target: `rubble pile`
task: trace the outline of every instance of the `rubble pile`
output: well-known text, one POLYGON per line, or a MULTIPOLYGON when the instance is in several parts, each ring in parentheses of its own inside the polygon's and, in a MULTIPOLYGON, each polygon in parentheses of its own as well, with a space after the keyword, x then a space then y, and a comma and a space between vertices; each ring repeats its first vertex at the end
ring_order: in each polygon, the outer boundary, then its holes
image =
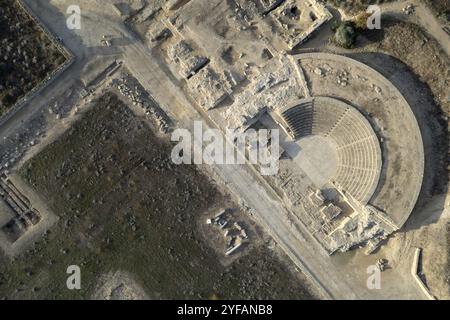
POLYGON ((134 106, 138 107, 145 110, 146 115, 150 117, 155 120, 159 128, 162 133, 168 133, 170 130, 169 117, 161 110, 157 104, 140 85, 136 81, 132 81, 129 77, 123 77, 114 82, 114 83, 121 94, 130 100, 134 106))
POLYGON ((23 130, 21 132, 7 138, 0 142, 0 173, 6 173, 19 162, 30 148, 38 144, 41 139, 45 137, 45 130, 46 122, 44 116, 40 115, 23 126, 23 130))
POLYGON ((277 7, 277 5, 272 6, 268 15, 269 19, 267 22, 271 29, 287 46, 289 50, 291 50, 308 39, 312 34, 328 21, 332 19, 332 15, 327 8, 317 1, 313 0, 287 0, 277 7))
POLYGON ((189 78, 196 74, 199 70, 205 66, 209 61, 206 57, 199 55, 195 52, 190 44, 183 40, 173 46, 169 48, 168 54, 170 59, 179 70, 180 75, 185 78, 189 78))
POLYGON ((241 94, 236 96, 234 104, 224 111, 224 117, 228 120, 229 126, 237 128, 246 125, 248 120, 253 118, 263 110, 267 108, 271 110, 274 110, 286 104, 293 99, 298 98, 299 93, 303 92, 299 84, 295 75, 295 66, 288 62, 286 57, 282 57, 278 62, 270 66, 270 70, 260 70, 259 75, 253 80, 249 88, 241 94))
POLYGON ((355 217, 348 220, 341 229, 338 229, 330 235, 329 248, 332 252, 339 250, 339 251, 344 252, 356 247, 362 247, 370 241, 378 240, 379 242, 387 238, 389 234, 374 218, 372 214, 363 212, 359 214, 355 217))
POLYGON ((226 248, 225 255, 230 256, 240 249, 245 242, 245 241, 249 239, 246 228, 242 226, 239 222, 233 222, 233 219, 229 213, 229 210, 222 210, 211 219, 207 219, 206 224, 216 226, 224 232, 223 236, 226 242, 226 248))
POLYGON ((232 92, 233 85, 228 81, 224 73, 219 73, 212 67, 208 65, 208 66, 204 68, 188 81, 188 85, 192 95, 197 99, 199 104, 207 111, 216 107, 226 99, 232 92))

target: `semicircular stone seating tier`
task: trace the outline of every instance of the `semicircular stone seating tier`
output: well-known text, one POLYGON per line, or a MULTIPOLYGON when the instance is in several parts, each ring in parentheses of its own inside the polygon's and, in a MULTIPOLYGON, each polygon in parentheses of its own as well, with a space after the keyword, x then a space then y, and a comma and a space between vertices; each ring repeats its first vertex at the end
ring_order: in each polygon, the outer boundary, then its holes
POLYGON ((372 127, 365 117, 355 108, 340 100, 327 97, 315 97, 301 100, 282 109, 280 113, 289 131, 296 140, 312 135, 319 135, 332 140, 337 148, 338 162, 336 174, 332 179, 335 184, 363 205, 367 204, 375 191, 379 181, 382 163, 380 143, 372 127))

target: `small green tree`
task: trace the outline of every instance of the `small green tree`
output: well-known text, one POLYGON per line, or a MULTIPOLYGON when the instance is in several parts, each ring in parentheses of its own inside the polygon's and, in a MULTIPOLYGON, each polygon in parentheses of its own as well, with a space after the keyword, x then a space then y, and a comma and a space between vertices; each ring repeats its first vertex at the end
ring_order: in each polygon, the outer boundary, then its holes
POLYGON ((446 21, 450 21, 450 10, 447 10, 443 12, 439 15, 443 18, 441 19, 444 19, 446 21))
POLYGON ((334 41, 336 44, 342 47, 349 49, 355 46, 357 35, 357 29, 354 22, 350 21, 343 21, 335 28, 334 41))

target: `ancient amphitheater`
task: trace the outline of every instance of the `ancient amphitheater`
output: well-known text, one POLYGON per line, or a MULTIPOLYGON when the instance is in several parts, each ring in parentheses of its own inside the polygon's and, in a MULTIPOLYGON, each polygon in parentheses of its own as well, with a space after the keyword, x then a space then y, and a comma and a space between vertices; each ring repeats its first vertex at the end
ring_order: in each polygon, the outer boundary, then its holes
POLYGON ((319 135, 330 140, 338 153, 338 169, 333 180, 362 204, 366 204, 376 188, 379 180, 381 169, 381 149, 376 135, 369 123, 356 109, 339 100, 326 97, 318 97, 301 100, 281 112, 293 137, 299 139, 311 135, 319 135))
POLYGON ((398 89, 381 73, 358 61, 341 55, 315 52, 288 56, 281 54, 270 60, 253 74, 245 91, 236 93, 231 90, 232 104, 207 110, 209 118, 224 128, 239 128, 244 131, 250 128, 281 129, 282 137, 280 145, 283 155, 280 162, 280 174, 268 181, 281 195, 294 214, 312 233, 330 254, 339 250, 343 251, 363 245, 368 245, 369 251, 373 250, 389 235, 403 226, 415 206, 421 189, 424 170, 424 150, 421 132, 416 118, 409 104, 398 89))
POLYGON ((413 210, 421 189, 424 169, 424 154, 421 133, 416 119, 407 101, 389 80, 375 70, 355 60, 343 56, 323 53, 308 53, 294 56, 294 60, 297 65, 300 83, 304 91, 297 100, 274 110, 276 122, 287 134, 290 140, 300 146, 298 154, 291 156, 293 164, 308 162, 308 166, 290 167, 289 179, 281 178, 283 188, 288 189, 287 194, 293 194, 292 204, 301 203, 302 210, 297 215, 312 230, 316 237, 330 253, 339 250, 345 250, 363 244, 369 244, 369 252, 390 234, 402 227, 413 210), (310 137, 322 137, 313 143, 313 149, 324 150, 324 145, 333 152, 310 156, 311 151, 301 143, 310 137), (326 167, 329 172, 325 174, 326 183, 319 182, 313 176, 324 172, 326 167), (305 184, 309 186, 298 192, 292 191, 305 184), (299 172, 300 178, 295 183, 290 181, 299 172), (325 166, 320 167, 320 162, 326 162, 325 166))

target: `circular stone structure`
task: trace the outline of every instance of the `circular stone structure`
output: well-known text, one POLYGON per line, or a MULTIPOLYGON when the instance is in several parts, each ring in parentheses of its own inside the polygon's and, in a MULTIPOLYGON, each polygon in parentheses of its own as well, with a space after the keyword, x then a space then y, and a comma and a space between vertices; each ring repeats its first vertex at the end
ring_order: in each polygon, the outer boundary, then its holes
MULTIPOLYGON (((378 184, 382 166, 381 148, 376 135, 370 124, 360 112, 349 104, 334 98, 326 97, 315 97, 298 101, 284 108, 280 112, 291 134, 296 140, 311 136, 320 136, 328 140, 330 145, 334 147, 337 157, 336 172, 330 179, 357 200, 364 205, 370 200, 378 184)), ((315 160, 320 164, 320 159, 315 160)))
POLYGON ((385 213, 393 227, 399 228, 406 222, 416 203, 421 189, 424 171, 424 147, 418 122, 408 103, 397 88, 379 72, 364 64, 348 57, 325 53, 306 53, 293 56, 298 67, 305 91, 305 98, 277 111, 287 124, 292 136, 298 139, 311 135, 320 135, 335 142, 338 154, 338 168, 334 178, 339 185, 362 204, 371 206, 385 213))

